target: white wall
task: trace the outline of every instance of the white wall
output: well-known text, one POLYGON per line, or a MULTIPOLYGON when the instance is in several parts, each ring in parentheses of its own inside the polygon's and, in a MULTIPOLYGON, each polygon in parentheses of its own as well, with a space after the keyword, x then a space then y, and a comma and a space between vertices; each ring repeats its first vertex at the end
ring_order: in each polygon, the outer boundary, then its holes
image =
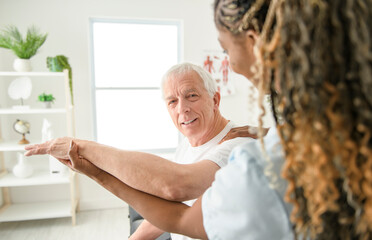
MULTIPOLYGON (((68 56, 73 71, 76 123, 76 137, 86 139, 93 139, 90 63, 89 18, 96 17, 121 18, 160 19, 182 19, 184 26, 183 41, 184 45, 183 54, 183 60, 201 64, 204 49, 220 49, 217 39, 217 34, 213 23, 212 4, 213 0, 97 0, 0 0, 0 28, 12 24, 16 26, 23 32, 34 23, 41 31, 48 33, 48 38, 38 54, 32 59, 33 71, 47 71, 46 64, 46 57, 61 54, 68 56)), ((235 86, 237 91, 235 95, 223 98, 221 105, 221 111, 228 118, 239 124, 251 123, 256 124, 255 117, 247 111, 249 107, 247 94, 249 90, 249 83, 243 78, 236 75, 235 86)), ((82 176, 80 182, 81 209, 100 208, 118 206, 122 204, 118 199, 90 180, 82 176)), ((0 49, 0 71, 11 71, 15 56, 8 50, 0 49)))

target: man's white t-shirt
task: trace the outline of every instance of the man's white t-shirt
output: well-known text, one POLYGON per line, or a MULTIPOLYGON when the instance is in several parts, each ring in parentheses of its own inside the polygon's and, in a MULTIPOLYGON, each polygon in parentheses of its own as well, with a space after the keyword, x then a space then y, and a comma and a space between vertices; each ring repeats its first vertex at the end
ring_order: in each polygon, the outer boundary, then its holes
MULTIPOLYGON (((232 128, 237 126, 230 121, 221 132, 212 139, 206 143, 200 146, 192 147, 186 137, 182 140, 178 146, 175 154, 174 161, 181 164, 189 164, 197 162, 203 160, 209 160, 214 162, 222 168, 227 165, 229 156, 233 148, 238 145, 244 142, 249 141, 247 138, 237 138, 218 144, 222 139, 232 128)), ((193 238, 191 238, 181 235, 171 233, 172 240, 189 240, 193 238)), ((184 203, 190 206, 197 200, 193 200, 185 201, 184 203)), ((250 141, 254 141, 253 139, 250 141)))

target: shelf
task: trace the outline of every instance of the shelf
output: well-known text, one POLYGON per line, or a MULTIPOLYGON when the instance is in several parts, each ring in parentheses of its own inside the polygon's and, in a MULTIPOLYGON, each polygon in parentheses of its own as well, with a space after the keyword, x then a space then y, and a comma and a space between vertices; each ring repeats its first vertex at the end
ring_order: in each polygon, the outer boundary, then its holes
MULTIPOLYGON (((3 108, 5 109, 0 109, 0 115, 15 114, 48 114, 61 113, 65 113, 67 112, 66 108, 49 108, 51 109, 39 108, 41 109, 36 108, 32 109, 33 108, 27 109, 21 109, 3 108)), ((71 106, 70 109, 72 108, 71 106)))
POLYGON ((0 213, 0 222, 4 222, 19 221, 27 220, 46 219, 51 218, 70 217, 72 216, 71 205, 71 200, 66 200, 64 201, 38 202, 32 203, 15 203, 5 207, 0 213))
MULTIPOLYGON (((76 221, 76 210, 79 200, 77 192, 76 174, 70 170, 61 176, 52 176, 47 168, 48 162, 42 163, 45 170, 35 167, 34 172, 29 178, 16 178, 11 171, 7 172, 7 164, 13 160, 17 161, 17 157, 9 157, 16 152, 25 153, 24 147, 28 144, 17 144, 22 139, 22 135, 15 136, 8 138, 0 133, 0 154, 6 153, 0 159, 0 188, 2 193, 0 197, 3 204, 0 208, 0 222, 7 222, 28 220, 67 217, 71 217, 73 226, 76 221), (65 187, 69 187, 69 197, 62 197, 62 199, 55 200, 51 195, 55 192, 49 190, 55 185, 61 186, 62 183, 65 187), (32 202, 27 196, 43 192, 48 191, 42 194, 44 200, 36 202, 32 202), (25 193, 13 199, 10 190, 18 190, 23 193, 21 186, 32 192, 25 191, 25 193), (31 186, 46 186, 50 186, 45 189, 31 186), (35 191, 31 191, 30 187, 35 189, 35 191), (6 152, 11 152, 8 157, 6 152)), ((20 115, 25 115, 42 120, 45 117, 56 117, 62 120, 57 124, 66 125, 67 130, 65 135, 74 136, 75 134, 74 107, 70 104, 69 73, 67 69, 62 72, 51 72, 47 71, 41 72, 0 72, 0 80, 6 82, 19 77, 27 77, 34 81, 55 81, 63 81, 65 87, 55 86, 53 88, 64 93, 64 101, 59 104, 53 105, 53 108, 43 108, 41 103, 35 103, 28 106, 11 106, 15 104, 4 102, 1 103, 0 114, 0 122, 9 120, 20 115)), ((41 143, 41 139, 36 138, 30 139, 33 136, 26 134, 26 139, 30 141, 29 145, 41 143)), ((6 89, 1 89, 0 94, 6 94, 6 89)), ((5 127, 10 128, 7 123, 5 127)))
POLYGON ((54 77, 61 77, 65 76, 64 73, 65 72, 0 72, 0 76, 37 76, 54 77))
POLYGON ((49 172, 50 171, 34 171, 33 175, 27 178, 19 178, 14 176, 13 173, 8 173, 2 177, 0 179, 0 187, 9 187, 28 186, 45 185, 64 184, 68 184, 70 183, 69 179, 69 175, 68 171, 64 176, 51 176, 49 172))
MULTIPOLYGON (((24 147, 29 144, 18 144, 18 143, 21 138, 21 136, 19 140, 7 141, 0 141, 0 151, 25 151, 24 148, 24 147)), ((32 140, 28 139, 30 142, 30 144, 34 144, 41 143, 41 141, 39 140, 32 140)), ((27 136, 26 137, 27 139, 27 136)))

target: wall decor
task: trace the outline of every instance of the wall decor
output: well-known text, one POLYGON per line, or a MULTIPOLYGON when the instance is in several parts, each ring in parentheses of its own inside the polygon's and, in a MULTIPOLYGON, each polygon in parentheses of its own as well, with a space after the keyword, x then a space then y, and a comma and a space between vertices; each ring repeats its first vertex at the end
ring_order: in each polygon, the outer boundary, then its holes
POLYGON ((215 80, 217 85, 217 89, 221 96, 227 96, 235 94, 235 89, 233 84, 233 80, 231 76, 231 69, 229 60, 228 55, 221 51, 215 50, 203 50, 203 56, 202 67, 210 73, 215 80))

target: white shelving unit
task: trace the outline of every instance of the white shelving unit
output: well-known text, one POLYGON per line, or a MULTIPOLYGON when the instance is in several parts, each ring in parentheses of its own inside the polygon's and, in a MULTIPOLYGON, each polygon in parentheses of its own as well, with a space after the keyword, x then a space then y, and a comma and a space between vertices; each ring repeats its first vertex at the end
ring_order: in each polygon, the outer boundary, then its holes
POLYGON ((61 113, 65 113, 67 112, 65 108, 47 109, 28 109, 22 110, 14 109, 8 108, 10 109, 0 109, 0 115, 21 114, 48 114, 61 113))
MULTIPOLYGON (((12 173, 7 171, 5 157, 5 152, 24 152, 25 145, 18 144, 18 141, 7 139, 6 136, 2 136, 0 127, 0 187, 2 194, 2 205, 0 208, 0 222, 18 221, 40 219, 67 217, 71 217, 73 226, 76 224, 76 212, 78 208, 77 174, 71 171, 63 176, 52 176, 48 170, 35 170, 31 177, 25 178, 17 178, 12 173), (12 188, 23 187, 54 185, 60 185, 62 184, 69 185, 70 192, 65 192, 71 196, 69 200, 42 201, 34 202, 16 203, 12 202, 11 196, 10 192, 12 188)), ((74 115, 69 88, 68 70, 63 72, 0 72, 0 81, 4 78, 25 76, 30 77, 32 81, 36 81, 41 80, 46 77, 50 77, 48 80, 64 81, 64 86, 65 106, 61 108, 56 108, 46 109, 40 108, 18 109, 14 109, 9 106, 0 108, 0 125, 2 117, 12 115, 17 118, 17 115, 36 116, 40 116, 40 121, 42 120, 41 116, 47 116, 58 115, 58 117, 64 116, 67 131, 65 135, 75 137, 74 120, 74 115)), ((42 139, 29 139, 30 144, 36 143, 40 143, 42 139)), ((5 90, 1 90, 0 94, 6 94, 5 90)), ((0 104, 2 106, 7 104, 0 104)))
POLYGON ((47 202, 27 203, 20 203, 8 205, 1 213, 0 218, 1 222, 30 220, 52 218, 67 217, 71 217, 71 203, 68 201, 55 201, 51 202, 47 202))

